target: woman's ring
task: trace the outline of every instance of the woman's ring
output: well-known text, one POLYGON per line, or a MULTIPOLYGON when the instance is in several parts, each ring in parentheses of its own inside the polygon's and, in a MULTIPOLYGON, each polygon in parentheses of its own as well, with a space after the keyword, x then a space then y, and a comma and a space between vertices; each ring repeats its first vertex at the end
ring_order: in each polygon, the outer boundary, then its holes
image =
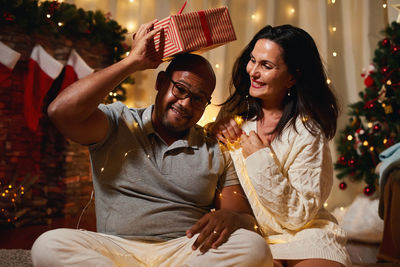
POLYGON ((219 235, 219 233, 218 232, 214 230, 213 233, 219 235))

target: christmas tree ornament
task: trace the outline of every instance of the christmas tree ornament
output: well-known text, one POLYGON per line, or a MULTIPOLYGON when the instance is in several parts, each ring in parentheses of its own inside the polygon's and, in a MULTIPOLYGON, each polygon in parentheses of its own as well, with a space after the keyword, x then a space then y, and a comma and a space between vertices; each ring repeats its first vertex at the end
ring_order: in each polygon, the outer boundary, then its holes
POLYGON ((386 100, 387 100, 386 94, 387 90, 385 84, 382 84, 382 86, 378 94, 378 102, 381 103, 386 100))
POLYGON ((345 190, 347 188, 347 184, 345 182, 341 182, 339 185, 339 187, 341 190, 345 190))
POLYGON ((380 132, 381 126, 379 122, 375 122, 373 126, 372 127, 373 133, 377 133, 379 130, 380 132))
POLYGON ((373 78, 369 75, 365 78, 364 83, 364 85, 368 88, 373 86, 374 84, 374 82, 373 78))
POLYGON ((367 186, 363 189, 364 194, 367 196, 371 196, 375 191, 374 187, 369 185, 367 186))
POLYGON ((350 159, 348 162, 348 166, 352 168, 355 166, 355 160, 354 159, 350 159))
POLYGON ((4 11, 3 14, 3 18, 6 22, 7 21, 11 22, 15 20, 15 16, 8 12, 4 11))
POLYGON ((390 42, 391 41, 387 38, 386 38, 384 39, 383 39, 381 43, 382 43, 382 46, 386 47, 390 42))
POLYGON ((384 103, 383 102, 382 106, 384 109, 385 114, 389 114, 393 113, 393 106, 392 108, 391 104, 387 105, 384 103))

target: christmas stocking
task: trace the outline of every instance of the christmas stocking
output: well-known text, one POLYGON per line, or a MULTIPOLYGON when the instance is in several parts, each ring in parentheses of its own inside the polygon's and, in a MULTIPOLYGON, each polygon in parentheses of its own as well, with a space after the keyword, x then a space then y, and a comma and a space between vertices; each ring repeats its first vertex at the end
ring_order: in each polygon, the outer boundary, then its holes
POLYGON ((62 71, 63 65, 48 54, 40 45, 36 45, 33 49, 29 60, 27 77, 25 81, 24 104, 24 109, 25 119, 28 126, 32 131, 36 132, 39 122, 39 120, 42 115, 42 109, 43 101, 54 80, 60 73, 62 71))
POLYGON ((60 92, 71 84, 80 79, 92 73, 94 70, 87 65, 85 61, 81 58, 77 52, 73 49, 70 55, 66 66, 65 67, 65 72, 63 81, 61 87, 59 91, 60 92))
POLYGON ((2 42, 0 40, 0 87, 5 88, 5 87, 9 87, 11 84, 11 79, 10 79, 12 72, 13 69, 20 57, 20 53, 17 52, 7 46, 2 42))

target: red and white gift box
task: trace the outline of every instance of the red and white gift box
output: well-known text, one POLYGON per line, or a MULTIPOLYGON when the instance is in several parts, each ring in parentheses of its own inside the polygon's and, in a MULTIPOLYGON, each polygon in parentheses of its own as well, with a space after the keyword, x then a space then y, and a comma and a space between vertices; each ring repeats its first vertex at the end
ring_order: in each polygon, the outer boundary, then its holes
POLYGON ((194 12, 172 15, 157 22, 154 26, 155 28, 162 27, 163 31, 155 35, 154 39, 155 49, 157 53, 162 53, 163 60, 168 60, 174 55, 182 53, 196 51, 196 53, 200 53, 232 41, 236 40, 236 36, 228 10, 225 6, 220 8, 217 8, 194 12))

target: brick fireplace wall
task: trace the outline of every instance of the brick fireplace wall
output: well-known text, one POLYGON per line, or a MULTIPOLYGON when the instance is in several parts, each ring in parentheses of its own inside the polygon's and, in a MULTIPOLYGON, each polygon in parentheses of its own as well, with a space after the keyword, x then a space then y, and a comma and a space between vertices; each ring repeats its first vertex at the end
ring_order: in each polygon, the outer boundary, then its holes
MULTIPOLYGON (((92 189, 90 166, 87 147, 82 146, 64 138, 52 124, 45 113, 46 108, 57 93, 57 84, 61 79, 56 80, 46 97, 43 109, 43 115, 37 132, 31 132, 25 123, 24 114, 24 79, 28 69, 28 60, 34 45, 41 44, 49 54, 65 65, 72 48, 76 50, 89 66, 96 70, 105 67, 111 63, 110 53, 101 45, 94 45, 85 40, 73 41, 62 38, 37 35, 28 35, 15 28, 9 27, 0 29, 0 41, 21 54, 20 59, 13 70, 11 86, 7 88, 0 88, 0 181, 2 186, 9 184, 16 185, 34 183, 13 209, 21 211, 12 223, 16 226, 27 224, 50 222, 52 218, 59 216, 74 217, 79 216, 83 208, 89 200, 92 189)), ((92 203, 85 216, 94 212, 92 203)), ((1 206, 7 208, 7 204, 3 201, 1 206)))

